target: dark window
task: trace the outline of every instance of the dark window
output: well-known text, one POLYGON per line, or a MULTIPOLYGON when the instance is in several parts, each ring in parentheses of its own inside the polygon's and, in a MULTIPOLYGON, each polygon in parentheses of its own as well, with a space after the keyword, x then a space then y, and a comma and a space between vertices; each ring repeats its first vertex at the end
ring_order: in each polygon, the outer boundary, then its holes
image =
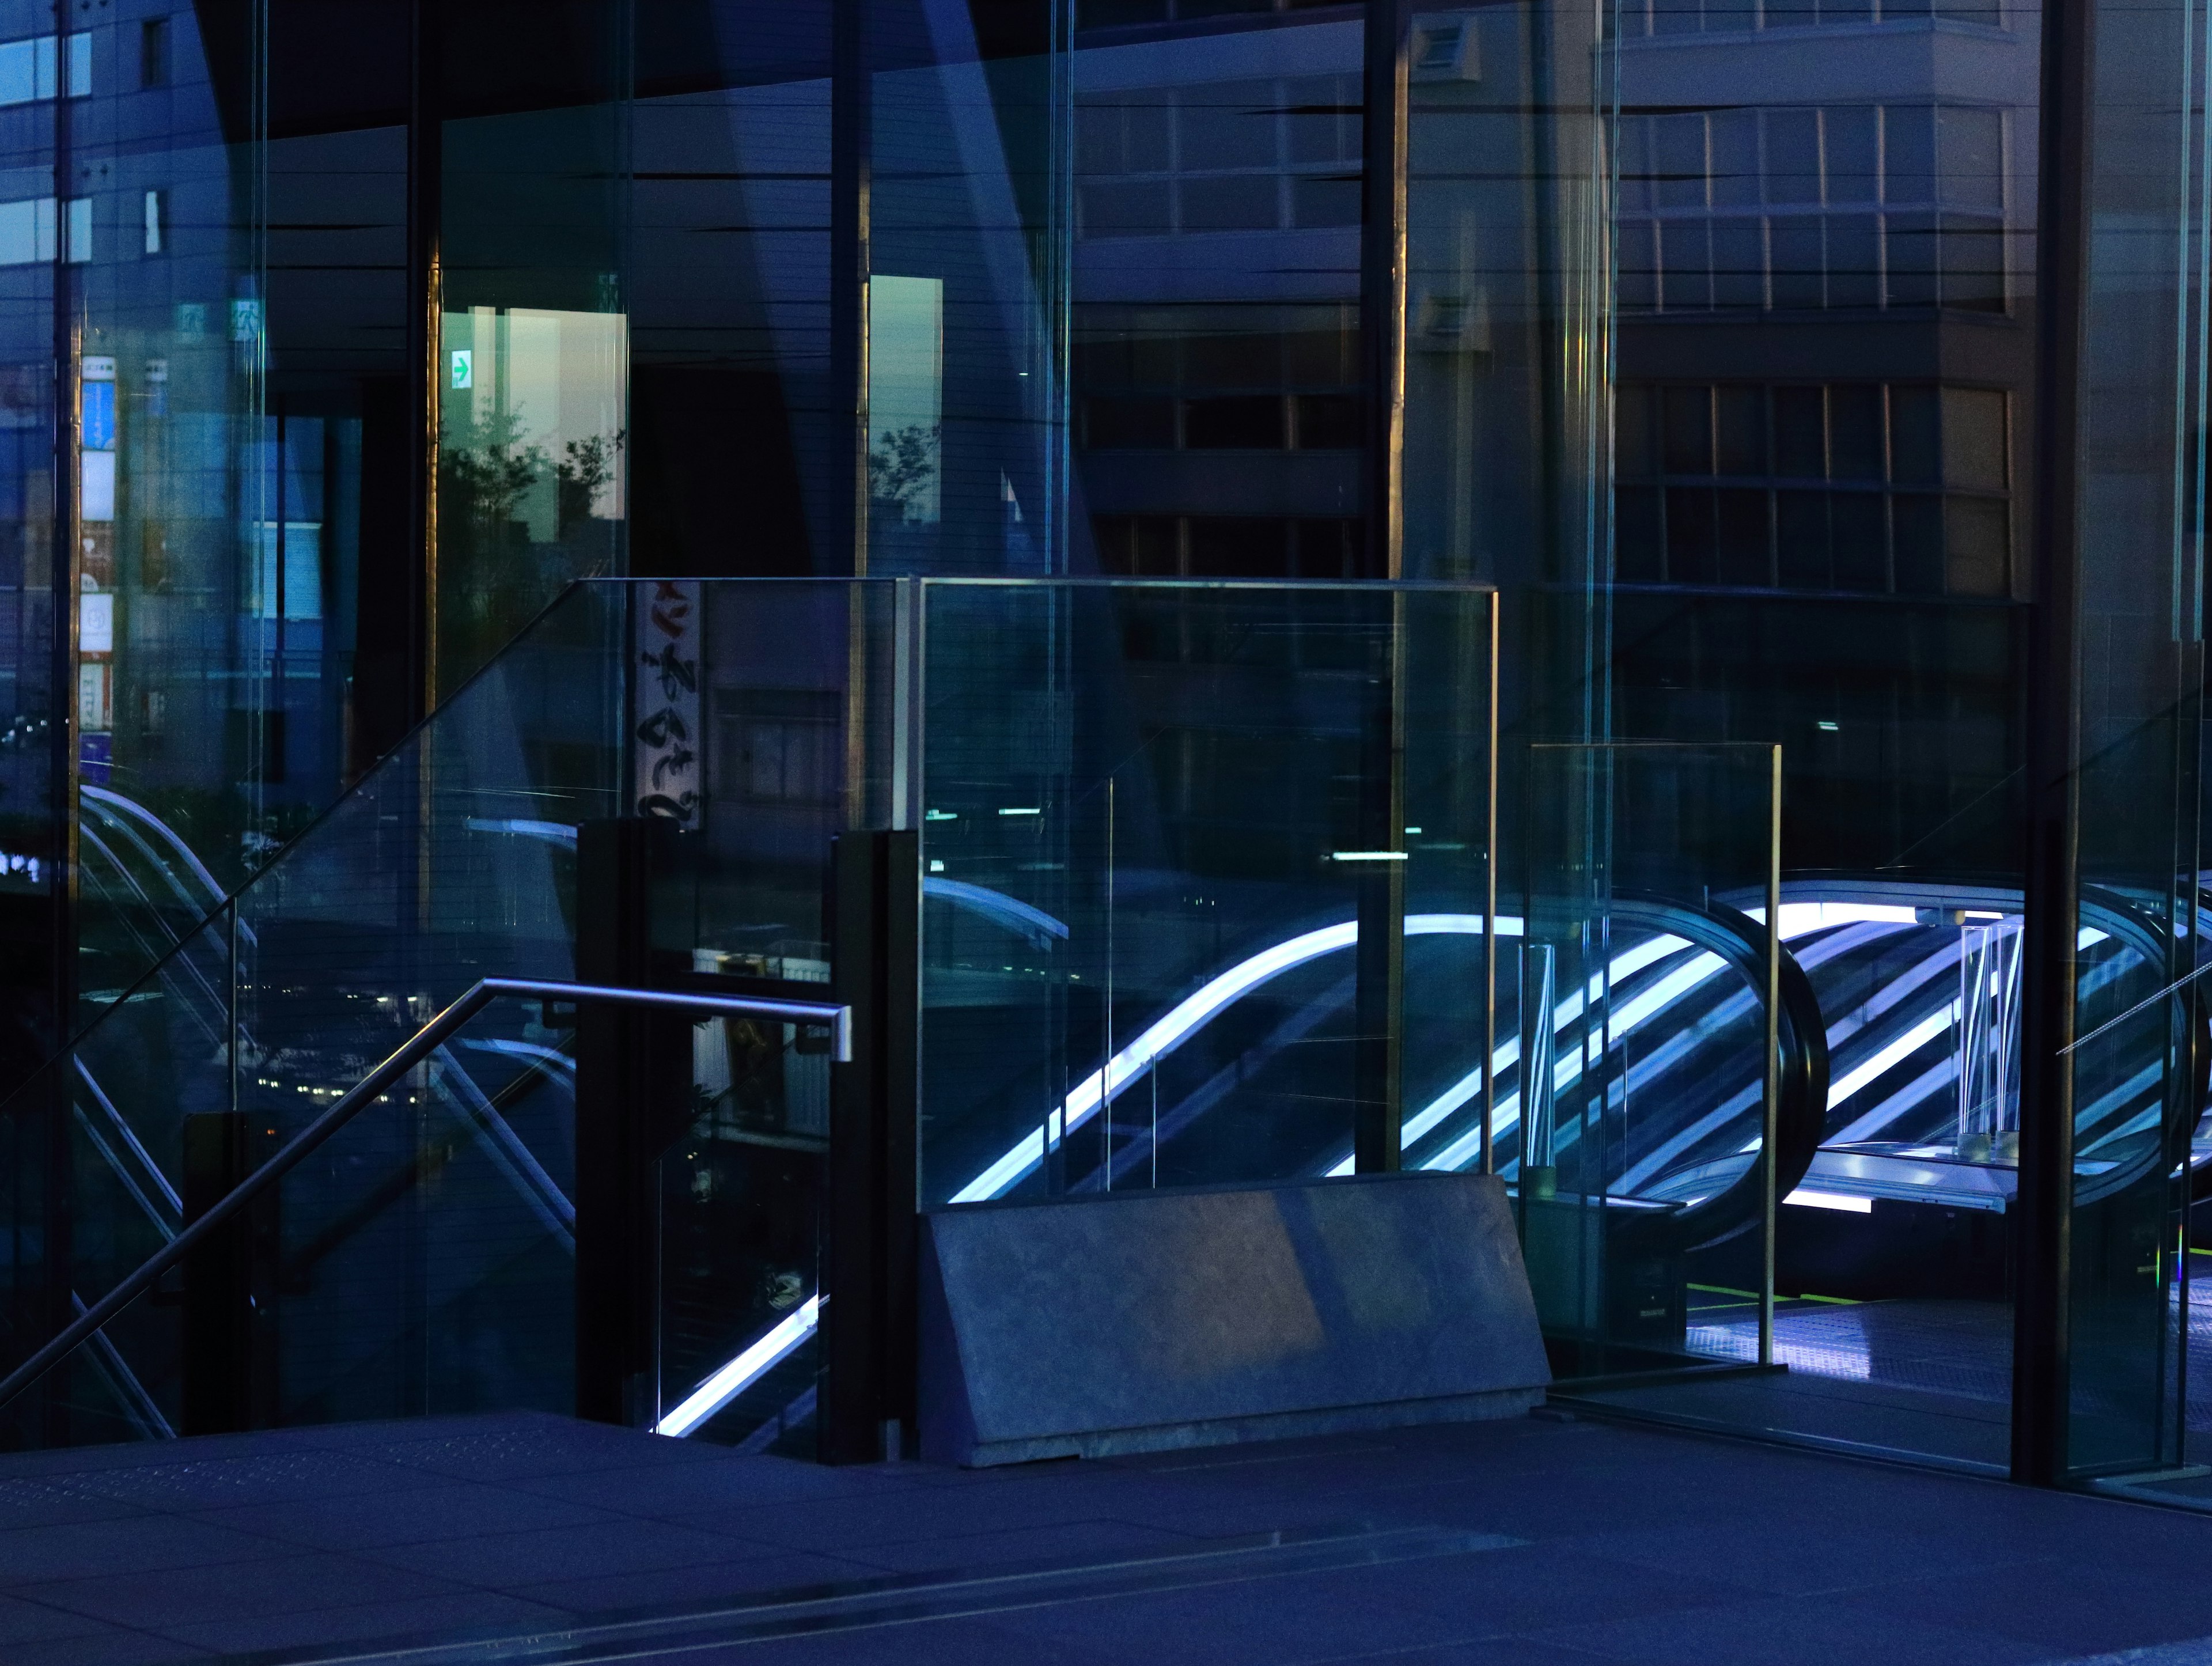
POLYGON ((1764 476, 1766 472, 1765 390, 1762 386, 1721 386, 1715 390, 1716 472, 1724 476, 1764 476))
POLYGON ((1293 224, 1301 228, 1351 226, 1359 223, 1362 196, 1361 179, 1356 175, 1293 175, 1291 180, 1293 224))
POLYGON ((1189 522, 1190 573, 1194 577, 1266 578, 1284 576, 1288 569, 1286 543, 1287 522, 1272 519, 1194 517, 1189 522))
POLYGON ((1832 385, 1829 390, 1832 478, 1879 482, 1884 477, 1883 391, 1879 384, 1832 385))
POLYGON ((1944 482, 1952 486, 2002 491, 2008 484, 2006 450, 2006 398, 2001 391, 1947 387, 1942 391, 1944 482))
POLYGON ((1355 395, 1329 394, 1303 394, 1296 396, 1297 445, 1301 450, 1355 449, 1362 445, 1360 399, 1355 395))
POLYGON ((811 690, 724 690, 718 696, 717 724, 722 790, 754 802, 817 805, 836 800, 840 769, 837 695, 811 690))
POLYGON ((1707 158, 1705 149, 1705 123, 1702 114, 1663 116, 1655 119, 1653 133, 1656 167, 1654 183, 1656 202, 1661 208, 1695 208, 1706 206, 1707 158))
POLYGON ((1195 332, 1183 337, 1184 384, 1191 389, 1250 389, 1280 386, 1283 374, 1283 337, 1279 335, 1253 331, 1195 332))
POLYGON ((1709 474, 1712 471, 1711 388, 1700 386, 1668 386, 1663 392, 1664 430, 1663 466, 1668 474, 1709 474))
POLYGON ((1775 495, 1778 581, 1784 587, 1826 589, 1832 587, 1829 555, 1828 498, 1824 492, 1783 490, 1775 495))
POLYGON ((1877 109, 1870 106, 1832 108, 1824 112, 1824 148, 1826 167, 1826 201, 1832 205, 1875 203, 1879 198, 1880 173, 1877 109))
POLYGON ((1623 486, 1616 496, 1616 577, 1622 582, 1660 582, 1665 579, 1660 510, 1660 493, 1655 488, 1623 486))
POLYGON ((1942 479, 1938 417, 1938 391, 1932 387, 1897 386, 1891 388, 1891 478, 1896 482, 1931 484, 1942 479))
POLYGON ((1281 449, 1285 444, 1284 400, 1278 395, 1256 395, 1188 400, 1185 404, 1185 442, 1189 447, 1215 449, 1281 449))
POLYGON ((1186 171, 1216 168, 1272 167, 1277 163, 1275 92, 1271 82, 1219 82, 1184 92, 1179 99, 1180 167, 1186 171))
POLYGON ((1133 448, 1172 448, 1176 444, 1176 410, 1174 399, 1164 396, 1151 398, 1089 398, 1084 402, 1085 443, 1093 449, 1133 448))
POLYGON ((1891 205, 1930 204, 1936 199, 1934 109, 1924 106, 1890 106, 1884 111, 1885 198, 1891 205))
POLYGON ((1101 572, 1122 575, 1174 577, 1180 574, 1178 524, 1172 516, 1099 516, 1092 521, 1101 572))
POLYGON ((1723 219, 1712 222, 1711 237, 1714 307, 1736 310, 1759 310, 1765 306, 1765 240, 1763 223, 1756 219, 1723 219))
POLYGON ((1702 217, 1660 222, 1658 227, 1661 241, 1661 303, 1663 309, 1672 311, 1703 311, 1711 306, 1711 222, 1702 217))
POLYGON ((1669 488, 1665 494, 1668 580, 1677 584, 1711 584, 1717 581, 1714 493, 1708 488, 1669 488))
POLYGON ((1885 502, 1880 493, 1838 492, 1829 498, 1833 582, 1838 589, 1882 591, 1889 588, 1885 502))
POLYGON ((1877 308, 1881 303, 1881 223, 1877 216, 1865 215, 1830 215, 1826 221, 1826 304, 1832 308, 1877 308))
POLYGON ((1813 109, 1777 109, 1765 112, 1766 200, 1777 204, 1817 204, 1821 200, 1818 110, 1813 109))
POLYGON ((2003 231, 1999 221, 1972 219, 1954 214, 1948 216, 1939 242, 1942 304, 1949 308, 2002 313, 2006 304, 2003 231))
POLYGON ((1188 232, 1276 229, 1279 222, 1276 177, 1271 174, 1184 177, 1180 180, 1181 228, 1188 232))
POLYGON ((168 86, 171 76, 169 29, 167 18, 150 18, 142 21, 140 27, 140 85, 146 89, 168 86))
POLYGON ((1169 185, 1165 180, 1085 184, 1080 193, 1084 234, 1086 237, 1097 238, 1166 234, 1171 229, 1169 185))
POLYGON ((1711 197, 1716 207, 1754 206, 1760 201, 1758 116, 1753 110, 1713 112, 1709 122, 1711 197))
POLYGON ((1892 500, 1895 587, 1900 593, 1941 594, 1944 587, 1943 521, 1942 500, 1931 495, 1899 494, 1892 500))
POLYGON ((1288 115, 1285 124, 1290 161, 1301 164, 1357 161, 1361 155, 1362 90, 1356 76, 1322 76, 1291 80, 1285 86, 1288 115))
POLYGON ((1771 306, 1778 310, 1807 310, 1821 308, 1826 296, 1823 281, 1826 265, 1822 221, 1819 216, 1777 216, 1770 224, 1769 240, 1771 275, 1771 306))
POLYGON ((1364 523, 1353 519, 1317 519, 1296 521, 1293 527, 1296 549, 1294 570, 1297 576, 1310 579, 1342 579, 1359 576, 1364 534, 1364 523))
POLYGON ((1716 494, 1718 568, 1718 580, 1723 584, 1764 587, 1773 583, 1767 493, 1762 489, 1722 489, 1716 494))
POLYGON ((1615 392, 1616 468, 1622 478, 1643 479, 1658 472, 1657 447, 1655 431, 1652 391, 1648 384, 1622 382, 1615 392))
POLYGON ((1944 500, 1946 587, 1952 594, 2001 598, 2008 593, 2009 540, 2008 507, 2002 498, 1952 496, 1944 500))
POLYGON ((1784 386, 1773 390, 1773 403, 1776 473, 1784 477, 1817 479, 1826 476, 1824 393, 1820 387, 1784 386))
POLYGON ((1080 0, 1078 15, 1078 27, 1086 29, 1165 21, 1168 16, 1167 0, 1080 0))

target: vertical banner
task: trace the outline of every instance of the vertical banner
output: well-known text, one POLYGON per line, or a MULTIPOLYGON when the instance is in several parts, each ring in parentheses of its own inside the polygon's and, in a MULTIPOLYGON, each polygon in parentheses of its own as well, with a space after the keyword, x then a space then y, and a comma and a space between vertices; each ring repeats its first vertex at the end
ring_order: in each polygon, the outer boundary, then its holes
POLYGON ((635 814, 664 818, 687 827, 696 825, 702 811, 700 674, 703 620, 700 582, 694 581, 659 581, 641 586, 633 614, 637 673, 632 681, 634 757, 633 808, 635 814))

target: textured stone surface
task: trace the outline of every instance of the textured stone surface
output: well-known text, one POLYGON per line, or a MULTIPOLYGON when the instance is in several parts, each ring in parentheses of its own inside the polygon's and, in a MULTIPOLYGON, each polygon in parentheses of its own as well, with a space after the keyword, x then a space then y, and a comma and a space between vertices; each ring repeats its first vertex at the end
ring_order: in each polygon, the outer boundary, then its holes
POLYGON ((1133 1451, 1518 1413, 1538 1398, 1550 1377, 1502 1183, 1472 1175, 1412 1175, 1198 1193, 1167 1193, 939 1212, 924 1223, 922 1444, 932 1461, 979 1464, 1133 1451))

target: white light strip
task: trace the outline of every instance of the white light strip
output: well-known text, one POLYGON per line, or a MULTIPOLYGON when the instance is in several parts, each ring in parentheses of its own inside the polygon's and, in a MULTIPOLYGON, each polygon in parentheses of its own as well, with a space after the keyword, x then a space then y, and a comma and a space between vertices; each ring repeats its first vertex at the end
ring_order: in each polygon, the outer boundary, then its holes
MULTIPOLYGON (((1206 983, 1144 1031, 1132 1043, 1074 1088, 1063 1104, 950 1199, 952 1203, 976 1202, 996 1197, 1042 1161, 1046 1150, 1086 1121, 1147 1069, 1224 1008, 1264 982, 1326 953, 1352 947, 1358 939, 1357 921, 1346 921, 1302 934, 1248 958, 1206 983)), ((1480 915, 1425 914, 1407 915, 1403 930, 1407 937, 1437 934, 1482 934, 1483 920, 1480 915)), ((1517 917, 1498 916, 1498 937, 1522 935, 1522 922, 1517 917)))
MULTIPOLYGON (((1915 908, 1842 902, 1811 903, 1784 903, 1780 909, 1778 936, 1786 941, 1815 931, 1848 924, 1876 922, 1907 926, 1917 923, 1915 908)), ((1745 910, 1749 917, 1763 924, 1765 917, 1763 906, 1745 910)))
POLYGON ((1783 1200, 1786 1204, 1854 1213, 1871 1213, 1872 1201, 1867 1198, 1798 1188, 1783 1200))
POLYGON ((1343 863, 1405 861, 1408 854, 1401 851, 1382 850, 1349 851, 1331 852, 1331 860, 1343 863))
POLYGON ((699 1388, 654 1426, 653 1432, 675 1438, 684 1438, 726 1407, 736 1396, 800 1345, 817 1329, 822 1298, 811 1298, 754 1344, 713 1373, 699 1388))
POLYGON ((1826 1106, 1832 1110, 1849 1100, 1853 1095, 1954 1025, 1957 1020, 1959 1004, 1954 999, 1831 1085, 1826 1106))

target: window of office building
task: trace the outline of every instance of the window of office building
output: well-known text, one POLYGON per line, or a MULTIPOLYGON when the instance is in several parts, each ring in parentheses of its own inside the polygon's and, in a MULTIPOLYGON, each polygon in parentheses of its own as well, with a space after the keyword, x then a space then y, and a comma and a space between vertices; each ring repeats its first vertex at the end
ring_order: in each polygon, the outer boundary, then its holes
POLYGON ((1360 92, 1356 74, 1140 87, 1087 97, 1078 115, 1077 161, 1082 236, 1095 240, 1214 232, 1258 232, 1358 225, 1360 209, 1360 92))
POLYGON ((1992 0, 1630 0, 1618 10, 1620 33, 1626 39, 1705 33, 1726 33, 1875 24, 1906 25, 1931 20, 1994 29, 2005 26, 2002 9, 1992 0))
POLYGON ((1901 104, 1725 109, 1624 116, 1620 126, 1620 305, 1623 313, 1926 309, 2003 312, 2011 292, 2007 236, 2007 122, 2002 110, 1954 105, 1901 104))
POLYGON ((1618 394, 1617 575, 1623 582, 2002 599, 2014 587, 2007 395, 1990 389, 1905 384, 1698 385, 1624 384, 1618 394))

